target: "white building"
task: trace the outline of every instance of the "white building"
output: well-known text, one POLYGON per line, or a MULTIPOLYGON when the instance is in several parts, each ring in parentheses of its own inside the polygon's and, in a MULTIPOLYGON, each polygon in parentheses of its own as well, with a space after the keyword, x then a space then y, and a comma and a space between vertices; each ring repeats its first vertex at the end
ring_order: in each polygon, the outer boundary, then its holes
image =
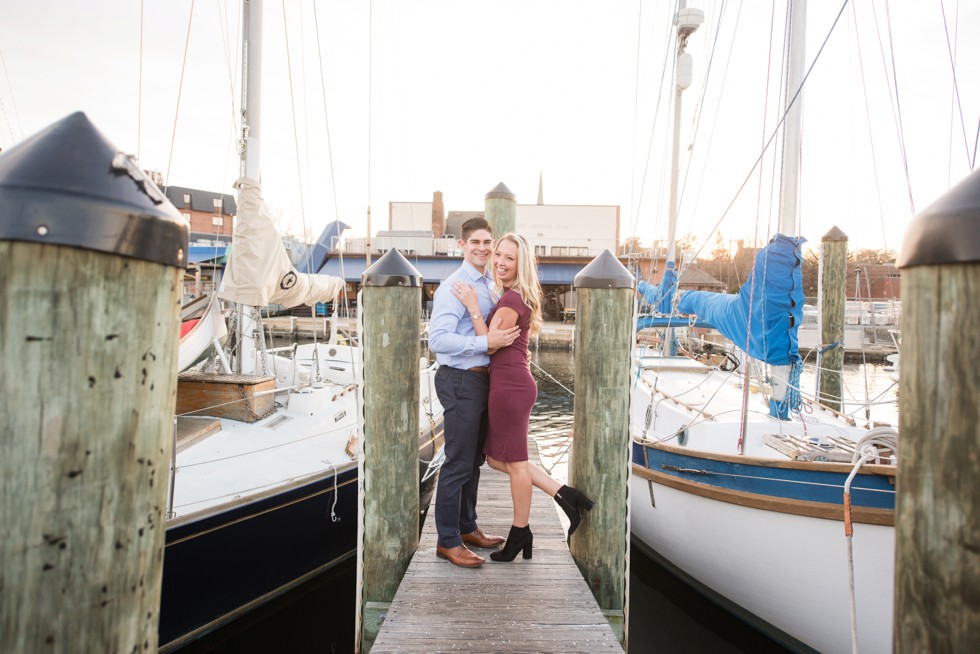
MULTIPOLYGON (((517 204, 516 209, 516 230, 530 242, 538 256, 579 257, 594 257, 607 249, 616 254, 619 243, 620 207, 611 205, 569 205, 517 204)), ((472 217, 484 215, 484 211, 449 211, 443 224, 440 207, 433 213, 433 202, 396 202, 389 202, 389 231, 408 232, 430 231, 434 238, 444 237, 455 239, 461 237, 461 224, 472 217)))

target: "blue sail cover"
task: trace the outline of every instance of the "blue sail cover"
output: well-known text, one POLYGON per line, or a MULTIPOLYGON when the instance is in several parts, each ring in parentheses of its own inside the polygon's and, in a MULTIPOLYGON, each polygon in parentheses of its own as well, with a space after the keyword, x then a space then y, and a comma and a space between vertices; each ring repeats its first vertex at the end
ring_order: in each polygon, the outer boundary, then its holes
POLYGON ((670 314, 672 310, 672 303, 677 283, 676 267, 674 262, 667 261, 662 280, 659 285, 648 283, 644 281, 639 281, 637 289, 643 297, 659 314, 670 314))
POLYGON ((328 254, 337 247, 337 243, 340 239, 343 233, 349 226, 340 221, 333 221, 326 226, 314 245, 308 251, 302 262, 297 266, 297 270, 307 273, 318 273, 322 267, 328 254))
POLYGON ((753 271, 737 295, 732 295, 701 291, 688 291, 680 298, 678 309, 681 314, 695 314, 713 324, 724 336, 744 350, 748 341, 748 355, 772 365, 789 365, 799 361, 797 331, 802 319, 804 296, 802 287, 801 246, 806 239, 802 237, 788 237, 777 234, 770 243, 757 254, 753 271), (752 334, 748 337, 750 311, 752 334), (750 293, 754 284, 755 288, 750 305, 750 293))

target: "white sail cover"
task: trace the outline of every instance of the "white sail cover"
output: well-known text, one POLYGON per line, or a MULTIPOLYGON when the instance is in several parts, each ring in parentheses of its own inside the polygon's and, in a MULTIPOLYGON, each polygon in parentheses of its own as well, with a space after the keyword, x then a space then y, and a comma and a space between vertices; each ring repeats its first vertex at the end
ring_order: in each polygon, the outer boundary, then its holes
POLYGON ((271 219, 269 210, 261 196, 258 181, 242 177, 234 185, 239 191, 237 218, 232 246, 221 289, 218 294, 221 299, 246 305, 263 307, 271 303, 282 304, 285 308, 332 301, 344 286, 342 278, 332 276, 298 273, 289 259, 279 233, 271 219))

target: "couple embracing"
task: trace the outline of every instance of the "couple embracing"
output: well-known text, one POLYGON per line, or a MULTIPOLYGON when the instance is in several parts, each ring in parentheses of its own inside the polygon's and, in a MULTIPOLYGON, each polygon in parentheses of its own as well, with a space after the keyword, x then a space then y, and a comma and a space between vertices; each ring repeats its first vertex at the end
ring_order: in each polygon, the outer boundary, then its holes
POLYGON ((435 294, 429 330, 429 345, 440 363, 434 386, 444 410, 446 460, 439 473, 435 511, 438 538, 437 555, 461 567, 479 567, 486 560, 466 547, 501 548, 489 554, 494 561, 513 561, 520 551, 525 559, 531 559, 533 537, 528 523, 533 485, 552 496, 570 519, 569 538, 581 522, 582 512, 591 509, 593 502, 574 488, 562 485, 528 459, 527 439, 530 413, 538 392, 529 368, 528 341, 542 327, 541 292, 534 254, 524 237, 507 233, 495 244, 490 224, 479 216, 463 223, 461 243, 464 261, 460 268, 441 283, 435 294), (509 474, 514 514, 508 538, 486 534, 478 527, 476 508, 480 468, 485 459, 492 468, 509 474))

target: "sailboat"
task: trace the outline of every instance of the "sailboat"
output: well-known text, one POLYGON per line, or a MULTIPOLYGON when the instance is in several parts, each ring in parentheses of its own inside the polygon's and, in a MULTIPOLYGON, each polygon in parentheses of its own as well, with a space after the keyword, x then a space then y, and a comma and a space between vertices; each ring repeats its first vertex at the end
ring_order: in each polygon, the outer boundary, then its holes
MULTIPOLYGON (((259 121, 261 0, 245 1, 244 39, 243 160, 237 187, 239 209, 230 258, 223 285, 196 324, 181 338, 174 456, 171 468, 159 635, 160 652, 176 649, 355 556, 357 543, 361 357, 356 347, 332 341, 306 343, 280 348, 266 347, 260 309, 273 302, 287 307, 333 301, 345 283, 339 278, 298 273, 290 262, 261 195, 259 167, 259 121)), ((434 390, 435 367, 422 358, 419 365, 420 383, 419 412, 420 520, 431 500, 442 449, 442 409, 434 390)))
MULTIPOLYGON (((757 254, 753 272, 736 296, 692 291, 678 297, 672 258, 660 284, 639 283, 639 289, 658 313, 642 318, 641 326, 663 327, 662 347, 638 346, 634 354, 631 418, 631 528, 634 546, 664 563, 703 592, 794 650, 828 652, 891 652, 894 563, 894 513, 898 434, 891 426, 865 424, 802 397, 799 386, 801 362, 796 331, 802 319, 801 237, 795 228, 797 169, 804 9, 792 4, 791 63, 787 68, 785 130, 779 233, 757 254), (673 332, 691 324, 713 326, 734 344, 738 366, 727 370, 677 354, 673 332)), ((704 19, 701 11, 682 8, 676 18, 680 58, 686 38, 704 19)), ((676 181, 672 183, 671 235, 676 221, 676 181)))

